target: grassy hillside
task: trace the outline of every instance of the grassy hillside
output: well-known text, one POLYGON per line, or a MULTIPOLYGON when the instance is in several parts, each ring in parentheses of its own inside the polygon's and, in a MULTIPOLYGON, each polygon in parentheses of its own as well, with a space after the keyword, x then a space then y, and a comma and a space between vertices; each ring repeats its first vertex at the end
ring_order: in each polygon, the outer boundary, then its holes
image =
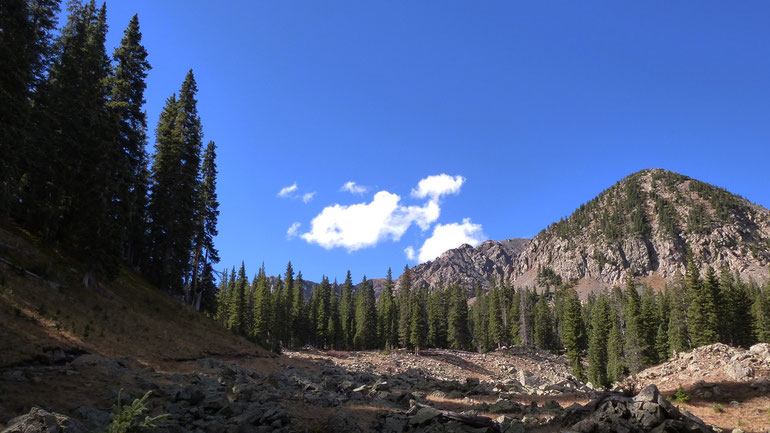
POLYGON ((113 281, 103 282, 99 289, 85 289, 80 280, 82 274, 79 264, 43 247, 30 235, 17 228, 6 226, 0 229, 0 341, 0 368, 32 362, 47 362, 53 350, 59 348, 65 351, 97 353, 110 357, 129 356, 149 365, 172 360, 192 359, 214 354, 225 356, 270 356, 267 352, 255 345, 228 332, 216 323, 193 310, 149 284, 136 273, 124 267, 113 281))

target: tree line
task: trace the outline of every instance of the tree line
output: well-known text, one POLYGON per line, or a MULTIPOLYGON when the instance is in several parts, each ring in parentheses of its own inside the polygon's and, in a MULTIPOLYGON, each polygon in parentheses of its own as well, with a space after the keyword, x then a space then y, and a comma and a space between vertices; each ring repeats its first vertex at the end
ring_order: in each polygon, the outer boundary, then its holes
POLYGON ((276 351, 308 345, 323 349, 350 350, 387 350, 406 348, 418 352, 424 348, 447 348, 485 352, 508 346, 532 346, 567 356, 575 376, 599 386, 607 386, 629 375, 670 358, 673 354, 716 342, 745 347, 758 342, 770 342, 770 281, 762 288, 752 280, 745 282, 725 265, 718 274, 710 266, 702 277, 694 260, 689 257, 685 274, 676 276, 663 290, 656 292, 647 284, 638 285, 629 275, 624 286, 589 295, 582 301, 571 282, 565 282, 548 267, 538 271, 537 288, 516 288, 504 279, 490 282, 490 289, 451 284, 434 287, 413 284, 410 269, 406 266, 397 291, 390 269, 379 297, 375 297, 372 281, 365 278, 355 287, 349 270, 343 284, 331 283, 326 276, 306 296, 301 272, 295 276, 290 262, 283 277, 268 278, 263 265, 249 282, 243 263, 237 273, 234 267, 220 282, 215 300, 206 312, 229 329, 276 351))
POLYGON ((216 145, 209 141, 204 151, 202 125, 197 109, 197 86, 192 70, 188 72, 178 93, 168 98, 157 124, 154 156, 147 155, 147 117, 143 107, 149 65, 137 15, 129 21, 119 45, 109 57, 105 44, 107 32, 106 5, 69 1, 67 22, 57 31, 58 0, 8 0, 0 3, 0 134, 0 217, 14 220, 48 244, 61 249, 82 262, 85 268, 83 281, 86 287, 115 276, 122 263, 139 270, 158 286, 199 307, 207 292, 215 289, 212 267, 219 259, 212 240, 217 232, 218 203, 216 193, 216 145))

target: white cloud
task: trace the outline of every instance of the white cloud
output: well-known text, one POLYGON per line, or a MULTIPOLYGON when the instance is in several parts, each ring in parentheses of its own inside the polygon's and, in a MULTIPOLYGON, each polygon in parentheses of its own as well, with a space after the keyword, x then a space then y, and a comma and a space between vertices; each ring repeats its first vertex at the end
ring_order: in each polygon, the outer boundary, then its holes
POLYGON ((294 239, 298 234, 298 230, 302 223, 298 222, 294 222, 288 229, 286 235, 288 240, 294 239))
POLYGON ((433 200, 437 200, 440 196, 448 194, 455 194, 459 192, 461 187, 465 180, 465 178, 461 176, 452 176, 444 174, 429 176, 419 181, 417 188, 411 191, 412 197, 421 198, 429 197, 433 200))
POLYGON ((307 203, 311 201, 315 195, 316 193, 314 190, 313 192, 309 192, 302 195, 302 201, 305 203, 307 203))
POLYGON ((404 251, 408 260, 413 261, 416 259, 416 253, 413 247, 412 246, 408 246, 408 247, 404 249, 404 251))
POLYGON ((434 201, 430 201, 423 206, 400 206, 400 196, 386 191, 380 191, 374 195, 373 200, 369 203, 360 203, 347 206, 337 204, 325 207, 311 222, 311 230, 300 236, 309 243, 315 243, 327 249, 335 247, 343 247, 350 251, 373 246, 385 239, 399 240, 406 230, 414 223, 424 230, 428 229, 432 223, 436 221, 441 213, 438 203, 434 201))
MULTIPOLYGON (((482 226, 479 224, 473 224, 470 219, 466 218, 461 223, 441 224, 437 224, 434 228, 432 236, 428 238, 420 249, 419 254, 417 258, 420 263, 435 259, 447 250, 458 247, 464 244, 469 244, 474 247, 484 240, 484 236, 482 232, 482 226)), ((415 252, 412 248, 412 258, 415 252)), ((407 258, 410 254, 407 250, 407 258)))
POLYGON ((368 190, 368 187, 360 185, 353 181, 348 181, 341 187, 341 191, 349 192, 353 194, 360 195, 364 193, 368 190))
POLYGON ((291 185, 283 188, 277 193, 278 197, 280 197, 284 198, 288 197, 294 192, 298 189, 297 183, 296 182, 291 185))

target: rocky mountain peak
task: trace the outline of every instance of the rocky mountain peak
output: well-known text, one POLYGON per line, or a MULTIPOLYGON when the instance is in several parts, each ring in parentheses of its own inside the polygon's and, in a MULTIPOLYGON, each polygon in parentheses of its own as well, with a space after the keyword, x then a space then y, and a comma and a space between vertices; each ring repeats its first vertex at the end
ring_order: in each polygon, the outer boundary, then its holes
POLYGON ((549 268, 566 280, 585 280, 596 286, 609 286, 617 283, 629 273, 642 277, 670 278, 678 272, 683 272, 689 250, 699 265, 718 268, 725 264, 744 275, 761 281, 767 278, 770 259, 770 211, 722 188, 664 169, 647 169, 629 175, 578 208, 569 216, 548 226, 532 239, 510 239, 502 241, 487 241, 474 248, 466 245, 446 252, 436 260, 416 266, 413 270, 414 280, 430 284, 458 282, 472 288, 477 283, 486 287, 490 278, 508 277, 519 285, 533 285, 537 269, 549 268))

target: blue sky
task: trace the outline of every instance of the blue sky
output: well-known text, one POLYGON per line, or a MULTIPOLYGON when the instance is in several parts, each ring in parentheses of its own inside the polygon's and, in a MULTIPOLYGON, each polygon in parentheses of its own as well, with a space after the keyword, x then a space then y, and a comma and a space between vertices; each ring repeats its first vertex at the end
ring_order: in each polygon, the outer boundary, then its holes
POLYGON ((206 138, 218 143, 221 268, 245 261, 251 274, 263 260, 270 274, 281 272, 289 259, 309 279, 318 281, 322 273, 341 279, 350 268, 354 278, 383 276, 389 265, 398 273, 409 260, 404 250, 412 246, 417 260, 427 240, 425 256, 443 247, 437 240, 530 237, 629 173, 646 168, 661 167, 722 186, 766 207, 770 206, 770 3, 765 1, 531 2, 366 2, 308 1, 236 2, 108 0, 109 51, 117 44, 130 17, 137 12, 151 64, 146 96, 151 138, 165 97, 178 90, 188 68, 194 69, 199 87, 199 106, 206 138), (324 213, 326 225, 344 224, 342 233, 332 236, 312 227, 313 218, 324 213), (368 188, 357 195, 340 190, 349 181, 368 188), (296 184, 296 190, 280 198, 281 189, 296 184), (292 239, 286 233, 295 222, 300 224, 292 239))

